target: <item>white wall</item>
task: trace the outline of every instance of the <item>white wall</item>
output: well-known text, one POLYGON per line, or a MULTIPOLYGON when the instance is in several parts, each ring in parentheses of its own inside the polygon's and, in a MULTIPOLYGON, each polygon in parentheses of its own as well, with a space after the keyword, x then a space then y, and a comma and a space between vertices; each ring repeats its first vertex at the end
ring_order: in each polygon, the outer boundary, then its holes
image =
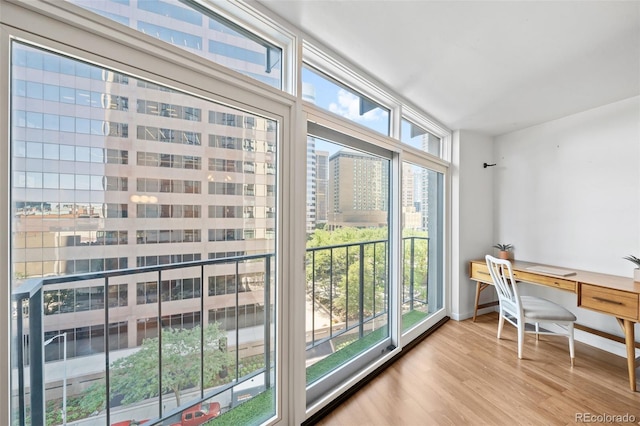
MULTIPOLYGON (((640 96, 611 104, 495 138, 494 145, 494 191, 493 241, 515 244, 514 255, 516 259, 632 277, 633 264, 621 258, 629 253, 640 257, 640 96)), ((575 295, 561 293, 555 290, 529 286, 529 292, 559 300, 578 316, 579 323, 620 335, 621 330, 613 318, 576 307, 575 295)))
MULTIPOLYGON (((451 318, 458 320, 472 317, 475 295, 475 283, 469 279, 468 261, 482 257, 491 250, 493 238, 493 176, 492 168, 483 168, 483 163, 492 161, 493 153, 493 138, 468 131, 458 131, 453 134, 452 165, 452 210, 457 217, 452 217, 452 246, 454 251, 451 256, 452 266, 452 279, 451 318)), ((489 289, 482 293, 481 303, 490 300, 494 300, 495 292, 489 289)))

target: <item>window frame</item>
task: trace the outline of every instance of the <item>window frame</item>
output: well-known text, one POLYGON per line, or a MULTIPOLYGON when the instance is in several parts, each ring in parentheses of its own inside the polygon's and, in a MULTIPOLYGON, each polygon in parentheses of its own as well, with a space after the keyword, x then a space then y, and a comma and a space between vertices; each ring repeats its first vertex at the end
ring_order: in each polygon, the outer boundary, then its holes
MULTIPOLYGON (((290 242, 294 240, 293 233, 285 223, 293 223, 297 213, 288 194, 299 192, 302 188, 293 188, 299 179, 292 177, 295 149, 284 149, 292 144, 294 130, 295 100, 292 96, 205 60, 199 60, 187 52, 176 51, 169 46, 146 39, 142 33, 138 35, 126 28, 116 29, 75 5, 44 0, 37 3, 6 0, 0 6, 2 13, 0 24, 0 56, 10 59, 2 62, 7 65, 0 70, 0 108, 8 113, 0 115, 0 123, 10 129, 10 103, 11 43, 16 41, 108 68, 243 111, 277 121, 278 172, 276 179, 277 230, 275 243, 277 255, 275 284, 276 328, 275 350, 276 354, 276 378, 275 416, 268 423, 290 423, 285 401, 292 399, 288 384, 290 380, 286 365, 293 363, 290 349, 293 334, 287 327, 296 322, 290 319, 290 313, 285 307, 293 304, 293 296, 285 288, 285 283, 298 281, 303 275, 288 259, 300 257, 299 265, 303 258, 290 242), (21 28, 34 28, 32 33, 21 28), (119 52, 116 60, 113 51, 119 52), (44 12, 47 16, 35 12, 44 12)), ((0 393, 8 395, 0 403, 0 419, 9 424, 11 419, 12 403, 8 397, 12 379, 10 373, 0 387, 0 393)), ((0 177, 6 195, 0 203, 0 216, 8 225, 10 208, 9 201, 10 176, 8 171, 0 177)), ((10 135, 7 131, 3 137, 6 153, 0 161, 5 170, 10 170, 10 135)), ((11 262, 10 258, 11 248, 8 242, 4 247, 5 255, 0 263, 10 281, 11 262)), ((11 340, 11 318, 7 315, 0 318, 0 325, 6 333, 7 341, 11 340)), ((5 350, 0 352, 0 360, 5 365, 10 365, 12 345, 7 345, 5 350)), ((6 291, 0 292, 0 303, 10 307, 10 289, 8 285, 6 291)))

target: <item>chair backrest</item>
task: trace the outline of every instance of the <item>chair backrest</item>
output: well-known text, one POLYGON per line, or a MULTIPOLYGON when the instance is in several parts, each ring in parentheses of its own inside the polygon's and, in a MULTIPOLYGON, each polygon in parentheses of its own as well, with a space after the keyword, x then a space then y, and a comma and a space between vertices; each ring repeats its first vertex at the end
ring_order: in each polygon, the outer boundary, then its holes
POLYGON ((498 295, 501 307, 514 314, 518 314, 521 306, 519 293, 513 273, 511 262, 508 260, 496 258, 490 255, 486 255, 485 258, 490 274, 498 295))

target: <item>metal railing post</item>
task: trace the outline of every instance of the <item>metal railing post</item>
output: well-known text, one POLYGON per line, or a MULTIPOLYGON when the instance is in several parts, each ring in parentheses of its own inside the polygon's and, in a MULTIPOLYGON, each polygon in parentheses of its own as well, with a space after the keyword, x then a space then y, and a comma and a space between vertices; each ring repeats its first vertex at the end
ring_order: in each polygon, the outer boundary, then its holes
POLYGON ((364 243, 361 243, 359 249, 360 262, 359 271, 359 303, 360 307, 359 312, 359 338, 362 338, 364 335, 364 299, 365 301, 364 294, 364 243))
POLYGON ((111 407, 110 398, 110 365, 109 330, 109 290, 108 292, 109 284, 109 277, 105 277, 104 290, 106 297, 104 318, 105 324, 104 328, 105 342, 105 401, 106 423, 111 425, 110 411, 111 407))
POLYGON ((410 258, 411 267, 410 272, 410 311, 414 311, 414 291, 415 269, 415 237, 411 237, 410 248, 411 255, 410 258))
POLYGON ((270 295, 271 283, 271 259, 269 256, 265 256, 265 280, 264 287, 265 321, 265 365, 265 389, 271 389, 271 347, 270 343, 271 335, 270 329, 271 325, 270 295))
POLYGON ((16 359, 14 364, 16 367, 18 374, 18 395, 19 417, 19 425, 25 425, 25 413, 26 409, 24 389, 24 348, 23 325, 23 298, 17 300, 17 325, 16 323, 17 328, 16 339, 14 340, 16 347, 16 359))
POLYGON ((29 298, 29 352, 30 356, 29 363, 30 374, 31 408, 31 425, 44 425, 46 424, 44 371, 44 353, 43 318, 43 291, 41 287, 29 298))

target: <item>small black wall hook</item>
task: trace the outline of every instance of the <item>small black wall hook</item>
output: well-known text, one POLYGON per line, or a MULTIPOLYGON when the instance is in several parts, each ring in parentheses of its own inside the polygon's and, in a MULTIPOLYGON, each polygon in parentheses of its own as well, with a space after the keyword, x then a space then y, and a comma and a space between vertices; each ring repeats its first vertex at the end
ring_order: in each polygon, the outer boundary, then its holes
POLYGON ((485 162, 484 164, 483 162, 483 168, 492 167, 492 166, 496 166, 496 164, 495 163, 491 164, 489 164, 485 162))

